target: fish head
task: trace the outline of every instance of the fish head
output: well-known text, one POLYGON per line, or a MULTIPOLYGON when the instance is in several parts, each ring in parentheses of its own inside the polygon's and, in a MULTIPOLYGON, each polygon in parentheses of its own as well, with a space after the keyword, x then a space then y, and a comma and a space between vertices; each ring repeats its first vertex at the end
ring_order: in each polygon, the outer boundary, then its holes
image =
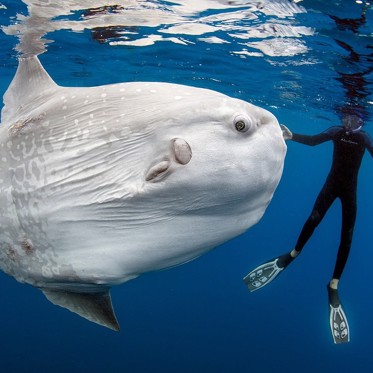
POLYGON ((272 197, 281 177, 286 151, 286 147, 279 124, 275 116, 266 110, 241 100, 228 97, 211 91, 201 90, 193 94, 193 102, 183 101, 183 108, 167 124, 159 128, 159 137, 163 142, 163 146, 157 145, 157 150, 162 149, 161 153, 151 152, 151 166, 145 177, 151 188, 164 187, 166 196, 182 196, 186 210, 196 209, 212 215, 216 214, 245 215, 241 229, 245 230, 260 219, 272 197))

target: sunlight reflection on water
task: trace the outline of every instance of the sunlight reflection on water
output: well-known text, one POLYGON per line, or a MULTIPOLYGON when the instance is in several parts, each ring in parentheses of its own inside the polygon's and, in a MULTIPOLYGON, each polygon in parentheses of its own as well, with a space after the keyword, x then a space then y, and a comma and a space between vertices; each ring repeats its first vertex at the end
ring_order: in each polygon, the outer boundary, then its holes
MULTIPOLYGON (((71 0, 58 3, 40 0, 26 0, 29 16, 17 14, 17 22, 2 29, 7 35, 18 35, 20 42, 17 50, 23 55, 39 54, 45 51, 45 44, 51 41, 42 38, 47 34, 59 30, 70 30, 78 32, 88 29, 95 33, 97 39, 110 45, 145 46, 164 41, 183 44, 193 44, 195 35, 199 41, 207 43, 232 43, 235 39, 242 50, 231 51, 242 56, 291 56, 307 53, 307 47, 301 36, 312 36, 313 28, 295 25, 294 15, 307 12, 304 8, 294 2, 282 1, 241 1, 207 0, 202 1, 174 0, 170 2, 135 0, 128 1, 122 0, 113 5, 107 6, 107 2, 100 0, 90 1, 90 8, 86 10, 86 0, 71 0)), ((48 39, 54 36, 48 35, 48 39)))

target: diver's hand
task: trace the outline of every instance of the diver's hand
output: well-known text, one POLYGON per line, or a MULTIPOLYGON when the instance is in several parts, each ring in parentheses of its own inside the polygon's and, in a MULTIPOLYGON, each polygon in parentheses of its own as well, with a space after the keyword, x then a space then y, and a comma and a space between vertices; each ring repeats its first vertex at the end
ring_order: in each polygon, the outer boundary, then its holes
POLYGON ((282 131, 283 137, 285 141, 287 140, 291 140, 293 136, 292 132, 284 125, 280 124, 281 129, 282 131))

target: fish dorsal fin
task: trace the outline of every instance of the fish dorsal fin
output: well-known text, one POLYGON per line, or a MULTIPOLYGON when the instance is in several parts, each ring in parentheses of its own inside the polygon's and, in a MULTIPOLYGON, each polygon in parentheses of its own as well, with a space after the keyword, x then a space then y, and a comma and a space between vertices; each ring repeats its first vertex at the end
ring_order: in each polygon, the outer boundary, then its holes
POLYGON ((55 90, 58 86, 45 70, 36 56, 24 58, 19 58, 19 64, 15 75, 3 98, 4 102, 4 108, 2 109, 1 120, 3 124, 17 119, 22 116, 26 112, 38 107, 45 99, 45 97, 51 90, 55 90))
POLYGON ((85 293, 51 289, 41 289, 49 301, 56 305, 63 307, 93 322, 111 329, 118 332, 120 328, 113 309, 109 290, 102 292, 92 292, 85 293))

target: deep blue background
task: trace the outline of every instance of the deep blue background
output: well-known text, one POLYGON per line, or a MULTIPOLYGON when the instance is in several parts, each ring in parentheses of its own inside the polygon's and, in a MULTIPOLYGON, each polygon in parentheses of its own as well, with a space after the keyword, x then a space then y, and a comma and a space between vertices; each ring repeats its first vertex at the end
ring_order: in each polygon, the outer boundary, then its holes
MULTIPOLYGON (((283 177, 274 198, 261 222, 246 233, 189 264, 165 271, 143 275, 134 281, 112 289, 113 301, 122 329, 118 334, 88 322, 65 310, 49 303, 39 290, 19 283, 1 273, 0 312, 0 370, 7 372, 254 372, 370 372, 373 361, 371 344, 373 300, 371 295, 372 241, 372 212, 373 160, 366 154, 360 173, 358 216, 351 255, 341 282, 340 293, 350 324, 351 343, 335 347, 330 336, 326 290, 333 268, 339 240, 340 220, 339 202, 333 206, 298 260, 269 287, 250 295, 241 278, 257 264, 291 249, 321 187, 330 165, 332 147, 329 143, 312 148, 288 142, 288 152, 283 177)), ((303 38, 309 49, 308 54, 294 57, 252 57, 243 59, 230 52, 238 48, 233 38, 230 44, 211 45, 194 40, 195 44, 183 46, 165 42, 142 48, 111 46, 94 42, 89 31, 77 34, 62 30, 47 36, 54 41, 40 60, 59 84, 81 86, 140 80, 165 81, 211 88, 269 109, 284 123, 296 132, 315 133, 339 122, 335 107, 346 100, 342 85, 336 79, 339 75, 339 68, 365 69, 370 61, 350 65, 346 62, 347 52, 335 43, 336 39, 346 41, 363 55, 372 54, 372 9, 367 12, 368 21, 360 34, 338 29, 328 13, 344 18, 358 18, 362 7, 353 1, 309 1, 301 2, 308 12, 296 16, 294 22, 316 28, 315 35, 303 38), (304 58, 315 63, 300 64, 304 58)), ((0 92, 5 91, 17 67, 16 39, 2 34, 0 46, 0 92)), ((7 10, 0 10, 1 25, 12 23, 17 12, 26 13, 25 7, 18 2, 7 1, 7 10)), ((367 117, 366 131, 373 133, 371 118, 367 117)), ((367 78, 367 90, 372 89, 372 73, 367 78)), ((368 114, 372 114, 372 104, 366 104, 368 114)), ((371 93, 364 102, 373 101, 371 93)))

